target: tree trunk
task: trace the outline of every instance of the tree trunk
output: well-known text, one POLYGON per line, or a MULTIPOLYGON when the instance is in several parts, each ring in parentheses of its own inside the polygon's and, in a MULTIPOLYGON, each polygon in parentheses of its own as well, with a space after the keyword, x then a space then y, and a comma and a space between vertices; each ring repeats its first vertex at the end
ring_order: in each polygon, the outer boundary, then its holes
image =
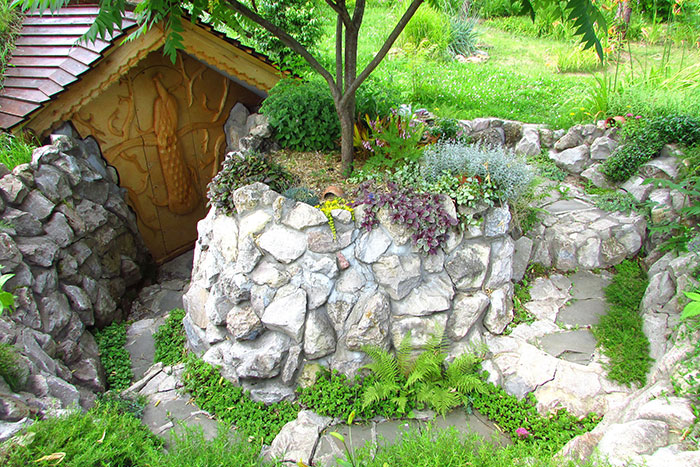
POLYGON ((618 30, 622 39, 626 38, 626 33, 630 23, 631 18, 632 8, 629 0, 621 0, 618 4, 616 12, 615 19, 618 23, 618 30))
POLYGON ((341 157, 342 173, 343 177, 349 177, 353 170, 354 148, 353 143, 355 118, 354 111, 354 105, 351 109, 347 104, 340 108, 337 103, 337 112, 340 118, 341 130, 341 157))

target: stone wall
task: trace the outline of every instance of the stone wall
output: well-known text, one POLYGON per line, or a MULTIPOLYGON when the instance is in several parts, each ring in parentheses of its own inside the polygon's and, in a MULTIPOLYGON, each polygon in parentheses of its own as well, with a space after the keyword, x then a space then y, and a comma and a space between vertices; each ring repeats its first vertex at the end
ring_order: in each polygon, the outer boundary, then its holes
POLYGON ((14 395, 0 378, 0 419, 17 420, 32 412, 42 412, 51 408, 64 408, 76 403, 89 403, 95 391, 104 391, 104 374, 95 341, 88 328, 101 327, 123 317, 125 291, 139 282, 147 256, 136 227, 135 218, 125 202, 125 193, 117 185, 116 172, 105 164, 94 139, 79 140, 67 125, 58 134, 52 135, 51 144, 34 150, 31 164, 23 164, 10 171, 0 164, 0 261, 2 272, 16 275, 4 286, 17 296, 17 310, 0 316, 0 342, 12 344, 21 356, 21 366, 27 369, 22 381, 23 391, 14 395))
MULTIPOLYGON (((212 210, 200 224, 191 286, 184 298, 187 315, 184 322, 190 345, 210 363, 223 366, 225 376, 249 389, 256 399, 271 401, 292 396, 298 375, 308 365, 317 363, 351 375, 368 361, 361 349, 365 344, 390 349, 410 331, 415 345, 421 345, 437 330, 445 329, 455 354, 462 353, 471 342, 479 342, 485 332, 501 333, 512 318, 512 283, 514 242, 509 234, 511 217, 507 206, 482 211, 484 222, 463 232, 454 227, 444 248, 434 255, 423 256, 410 243, 409 233, 390 221, 386 212, 379 213, 381 223, 370 232, 359 229, 359 222, 346 210, 333 211, 338 236, 334 239, 324 214, 311 206, 285 198, 259 183, 240 188, 234 194, 237 213, 232 218, 212 210)), ((445 207, 456 217, 451 201, 445 207)), ((358 208, 354 217, 361 220, 362 210, 358 208)))

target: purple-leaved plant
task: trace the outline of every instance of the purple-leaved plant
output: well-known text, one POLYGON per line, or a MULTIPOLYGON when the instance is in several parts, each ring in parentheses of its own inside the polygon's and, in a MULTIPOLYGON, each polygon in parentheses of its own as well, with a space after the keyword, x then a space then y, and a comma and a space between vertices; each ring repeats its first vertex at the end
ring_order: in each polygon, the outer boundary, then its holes
POLYGON ((364 204, 368 205, 360 226, 370 232, 378 223, 377 215, 380 209, 386 206, 393 221, 408 228, 411 233, 412 244, 424 253, 433 254, 437 253, 438 248, 443 245, 446 239, 448 230, 459 222, 445 210, 442 195, 429 193, 420 193, 409 187, 401 186, 393 182, 388 182, 385 189, 371 182, 365 182, 358 187, 356 199, 354 206, 364 204))

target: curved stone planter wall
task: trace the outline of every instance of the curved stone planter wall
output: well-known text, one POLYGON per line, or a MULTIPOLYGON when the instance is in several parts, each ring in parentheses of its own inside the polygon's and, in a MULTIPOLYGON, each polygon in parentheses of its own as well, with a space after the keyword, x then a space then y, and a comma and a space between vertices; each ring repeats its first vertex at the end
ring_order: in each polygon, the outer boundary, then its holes
POLYGON ((348 210, 333 211, 338 236, 334 241, 326 217, 316 208, 280 196, 261 183, 243 187, 234 193, 238 214, 232 218, 212 211, 199 225, 192 284, 184 299, 187 314, 185 324, 190 344, 210 363, 223 366, 225 376, 250 389, 254 397, 268 401, 291 397, 300 368, 315 362, 350 375, 366 362, 362 346, 394 347, 410 331, 415 345, 421 345, 437 330, 445 329, 455 353, 461 353, 472 341, 479 341, 485 332, 501 333, 512 318, 512 282, 514 242, 509 235, 510 215, 507 207, 487 209, 481 227, 474 227, 463 233, 454 228, 444 249, 435 255, 424 256, 411 246, 409 234, 382 214, 381 225, 370 232, 361 231, 348 210))
MULTIPOLYGON (((52 144, 34 150, 32 163, 21 165, 10 172, 0 164, 0 260, 3 272, 16 274, 4 287, 17 295, 17 310, 0 316, 0 342, 12 344, 21 355, 21 365, 27 369, 23 382, 25 392, 13 395, 0 378, 0 419, 11 420, 27 416, 27 410, 41 412, 50 407, 66 407, 91 400, 91 391, 104 391, 104 375, 94 338, 85 328, 105 325, 122 317, 122 302, 125 290, 140 281, 147 254, 138 234, 134 216, 125 203, 125 195, 117 185, 114 173, 104 163, 93 139, 78 140, 66 135, 53 135, 52 144)), ((66 133, 71 134, 69 127, 63 127, 66 133)))

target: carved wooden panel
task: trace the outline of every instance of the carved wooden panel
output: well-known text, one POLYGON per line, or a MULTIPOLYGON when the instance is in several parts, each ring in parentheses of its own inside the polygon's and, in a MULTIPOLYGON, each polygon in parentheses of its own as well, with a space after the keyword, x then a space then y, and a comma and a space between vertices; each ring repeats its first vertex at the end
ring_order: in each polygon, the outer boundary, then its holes
POLYGON ((160 263, 190 247, 197 238, 196 223, 206 215, 206 186, 220 166, 226 145, 223 127, 232 106, 238 101, 249 107, 256 107, 261 98, 219 73, 185 54, 179 53, 175 65, 157 51, 148 55, 142 62, 96 98, 73 114, 72 121, 82 136, 93 135, 99 142, 105 159, 118 170, 121 186, 127 189, 130 204, 136 212, 140 231, 154 258, 160 263))

